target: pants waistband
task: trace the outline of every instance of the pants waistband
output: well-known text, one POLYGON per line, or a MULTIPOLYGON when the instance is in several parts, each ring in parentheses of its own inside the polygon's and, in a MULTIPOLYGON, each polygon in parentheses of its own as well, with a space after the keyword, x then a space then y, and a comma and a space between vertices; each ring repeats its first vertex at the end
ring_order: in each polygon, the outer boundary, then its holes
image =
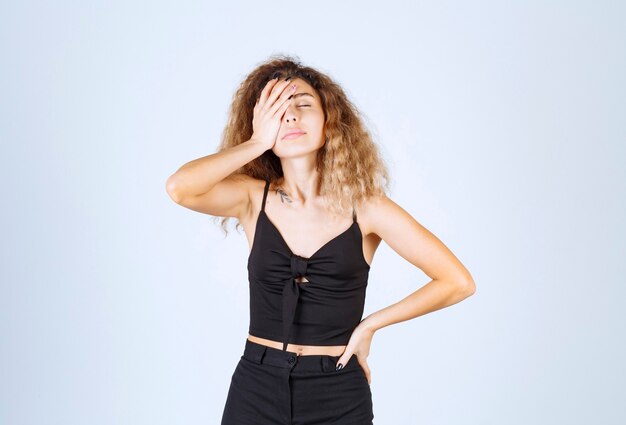
MULTIPOLYGON (((265 364, 290 369, 299 372, 335 372, 336 366, 338 361, 341 356, 319 355, 298 355, 295 352, 285 351, 272 347, 266 346, 246 339, 243 357, 257 364, 265 364)), ((356 354, 353 354, 341 370, 348 370, 356 367, 360 367, 356 354)))

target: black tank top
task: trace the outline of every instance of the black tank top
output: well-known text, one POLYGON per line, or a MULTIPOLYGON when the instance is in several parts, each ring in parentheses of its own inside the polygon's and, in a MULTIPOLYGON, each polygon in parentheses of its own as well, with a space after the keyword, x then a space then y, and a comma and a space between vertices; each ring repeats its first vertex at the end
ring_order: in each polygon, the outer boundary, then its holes
POLYGON ((264 209, 270 182, 266 180, 261 209, 258 215, 252 248, 248 260, 250 299, 250 314, 249 333, 254 336, 283 342, 283 351, 289 343, 303 345, 347 345, 352 332, 362 319, 370 266, 363 256, 361 231, 353 210, 353 223, 349 228, 322 246, 311 257, 306 258, 293 254, 280 233, 266 215, 264 209), (296 281, 299 276, 304 276, 308 281, 296 281))

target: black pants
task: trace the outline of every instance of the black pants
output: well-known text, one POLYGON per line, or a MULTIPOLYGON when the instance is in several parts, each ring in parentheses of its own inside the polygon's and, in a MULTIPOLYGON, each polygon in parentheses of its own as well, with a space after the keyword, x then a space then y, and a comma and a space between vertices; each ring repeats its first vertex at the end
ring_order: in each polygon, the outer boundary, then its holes
POLYGON ((374 416, 371 391, 364 371, 354 354, 341 370, 335 372, 335 366, 340 356, 318 355, 302 355, 258 344, 246 339, 244 352, 234 371, 222 416, 221 425, 372 425, 374 416))

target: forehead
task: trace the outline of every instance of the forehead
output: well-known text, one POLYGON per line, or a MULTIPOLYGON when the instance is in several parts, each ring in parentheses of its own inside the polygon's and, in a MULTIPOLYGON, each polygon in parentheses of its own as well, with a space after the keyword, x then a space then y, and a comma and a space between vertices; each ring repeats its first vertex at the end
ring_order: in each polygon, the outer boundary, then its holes
POLYGON ((316 92, 314 88, 304 80, 300 78, 295 78, 291 80, 298 85, 295 92, 291 97, 296 98, 307 99, 311 99, 312 96, 314 99, 319 100, 319 97, 316 92), (311 96, 307 96, 307 93, 311 95, 311 96))

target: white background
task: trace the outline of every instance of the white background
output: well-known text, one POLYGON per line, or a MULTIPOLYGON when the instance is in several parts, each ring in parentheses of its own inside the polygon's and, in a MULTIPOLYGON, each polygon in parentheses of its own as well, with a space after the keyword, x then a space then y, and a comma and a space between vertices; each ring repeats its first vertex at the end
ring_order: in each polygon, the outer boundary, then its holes
MULTIPOLYGON (((273 54, 291 54, 335 79, 361 111, 392 172, 392 198, 445 243, 474 275, 477 294, 449 308, 381 329, 374 337, 369 358, 376 424, 482 425, 553 424, 625 424, 625 276, 626 7, 620 2, 594 1, 458 2, 388 2, 224 2, 176 1, 3 2, 0 8, 0 176, 2 183, 0 297, 0 424, 32 424, 218 424, 234 367, 243 351, 248 324, 247 240, 233 228, 226 239, 212 218, 178 206, 165 194, 165 179, 184 163, 215 152, 234 90, 249 71, 273 54)), ((429 278, 382 243, 372 263, 365 316, 400 300, 427 282, 429 278)))

